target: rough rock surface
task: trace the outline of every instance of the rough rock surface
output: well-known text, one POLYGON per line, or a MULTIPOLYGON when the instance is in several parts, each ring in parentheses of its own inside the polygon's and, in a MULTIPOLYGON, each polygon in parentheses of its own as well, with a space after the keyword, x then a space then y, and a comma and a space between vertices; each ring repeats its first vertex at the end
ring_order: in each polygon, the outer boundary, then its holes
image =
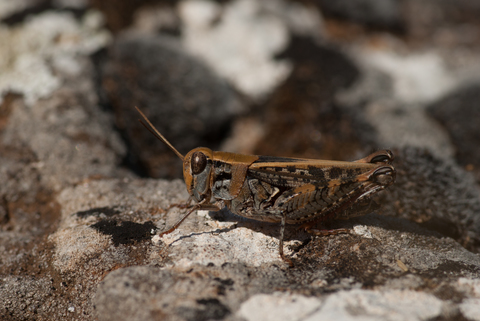
POLYGON ((402 11, 399 2, 361 1, 361 8, 316 2, 238 0, 213 2, 196 0, 120 2, 91 0, 92 7, 84 0, 24 1, 0 3, 0 43, 0 80, 0 320, 472 320, 480 320, 480 201, 477 153, 478 121, 474 102, 478 86, 479 54, 477 22, 468 15, 479 11, 474 1, 444 1, 435 8, 432 1, 403 1, 402 11), (278 255, 279 224, 255 222, 232 214, 228 211, 196 211, 173 233, 158 237, 185 214, 186 209, 175 205, 188 203, 184 181, 142 177, 146 173, 176 178, 178 160, 168 149, 149 149, 155 142, 138 123, 132 107, 137 104, 151 116, 154 124, 183 153, 199 144, 214 148, 260 154, 349 160, 359 158, 374 149, 391 148, 396 156, 397 182, 375 198, 382 206, 367 215, 346 221, 331 222, 330 228, 348 228, 350 233, 315 238, 291 225, 286 230, 284 250, 294 263, 290 268, 278 255))

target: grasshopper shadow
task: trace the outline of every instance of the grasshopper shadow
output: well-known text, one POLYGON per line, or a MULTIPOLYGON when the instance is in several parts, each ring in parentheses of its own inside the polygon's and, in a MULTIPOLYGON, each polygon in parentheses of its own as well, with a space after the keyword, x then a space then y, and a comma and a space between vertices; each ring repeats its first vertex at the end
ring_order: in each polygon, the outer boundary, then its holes
MULTIPOLYGON (((368 227, 377 227, 389 231, 412 233, 425 236, 432 236, 437 238, 441 238, 447 236, 438 231, 430 229, 417 223, 404 218, 383 215, 373 212, 363 216, 342 220, 332 220, 317 224, 316 228, 331 229, 338 229, 343 228, 351 230, 357 225, 364 225, 368 227)), ((240 227, 244 227, 267 236, 278 239, 280 238, 280 223, 264 222, 246 218, 232 213, 226 207, 221 210, 209 212, 210 219, 222 222, 231 222, 235 223, 233 226, 217 229, 213 231, 203 232, 193 232, 178 238, 175 242, 197 235, 226 233, 240 227)), ((296 225, 291 225, 287 224, 285 231, 284 241, 288 242, 294 240, 305 242, 315 236, 303 230, 300 224, 296 225)))
MULTIPOLYGON (((276 222, 267 222, 259 221, 243 217, 230 212, 227 208, 223 208, 222 210, 213 212, 214 211, 209 212, 209 216, 214 220, 222 222, 232 222, 236 224, 231 227, 223 229, 218 229, 213 233, 220 233, 227 232, 236 228, 244 227, 254 231, 259 232, 267 236, 279 239, 280 237, 281 224, 276 222)), ((285 230, 284 241, 297 240, 304 241, 306 236, 310 235, 300 228, 300 225, 291 225, 287 224, 285 230)))
MULTIPOLYGON (((389 231, 404 232, 417 234, 425 236, 432 236, 438 238, 449 236, 436 229, 432 229, 424 224, 420 224, 401 217, 397 217, 378 214, 377 211, 362 216, 343 220, 342 219, 323 222, 317 224, 317 228, 332 229, 336 229, 345 228, 351 230, 357 225, 364 225, 368 227, 377 227, 389 231)), ((258 221, 250 219, 231 213, 226 207, 221 210, 214 212, 209 212, 209 215, 212 219, 223 222, 235 222, 236 225, 228 228, 215 230, 215 233, 221 233, 230 231, 238 227, 245 227, 264 234, 278 239, 280 236, 280 223, 274 223, 258 221)), ((315 236, 304 231, 300 224, 296 225, 291 225, 287 224, 285 232, 285 241, 296 240, 305 241, 305 236, 310 237, 315 236)))

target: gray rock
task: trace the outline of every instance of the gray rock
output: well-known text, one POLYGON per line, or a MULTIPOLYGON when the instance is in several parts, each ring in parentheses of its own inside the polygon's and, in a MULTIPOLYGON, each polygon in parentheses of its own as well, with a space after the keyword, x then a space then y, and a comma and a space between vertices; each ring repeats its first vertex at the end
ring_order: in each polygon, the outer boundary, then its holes
MULTIPOLYGON (((65 282, 61 292, 67 301, 54 290, 53 297, 62 310, 55 310, 53 315, 60 316, 67 312, 79 317, 83 312, 86 318, 93 313, 101 320, 110 320, 123 315, 133 320, 144 320, 159 317, 171 319, 251 318, 252 313, 263 315, 281 302, 289 301, 293 311, 312 311, 312 315, 353 315, 362 309, 370 317, 382 317, 394 309, 402 320, 441 316, 451 300, 458 301, 471 285, 458 284, 460 276, 464 280, 478 280, 480 258, 464 249, 451 239, 426 230, 406 220, 373 215, 348 221, 340 226, 355 227, 358 234, 311 238, 289 228, 287 235, 287 246, 295 264, 294 268, 288 268, 278 255, 278 225, 259 223, 223 213, 213 216, 203 214, 193 215, 174 233, 160 239, 153 234, 173 224, 183 213, 173 210, 167 214, 161 210, 173 202, 183 202, 186 197, 182 182, 144 180, 103 180, 88 183, 64 190, 57 199, 62 209, 62 218, 59 227, 49 238, 54 247, 49 250, 55 278, 65 282), (410 305, 412 301, 419 303, 406 314, 395 306, 410 305), (441 288, 456 287, 461 288, 447 297, 441 288), (375 306, 382 306, 380 310, 370 310, 375 306), (430 306, 427 311, 420 306, 430 306), (88 298, 95 292, 91 302, 88 298)), ((7 292, 3 301, 17 307, 18 300, 10 296, 7 292)), ((470 311, 472 303, 466 302, 462 309, 470 311)), ((8 313, 5 305, 1 313, 8 313)), ((29 288, 27 292, 36 292, 29 288)))
POLYGON ((65 319, 73 310, 87 318, 91 309, 85 289, 91 288, 96 277, 83 279, 71 284, 72 276, 57 273, 52 265, 52 248, 47 237, 58 228, 61 209, 56 198, 58 193, 66 187, 105 177, 134 177, 119 166, 126 151, 125 147, 118 134, 113 131, 113 118, 100 110, 94 87, 94 75, 91 61, 86 56, 107 43, 109 34, 99 27, 98 13, 88 13, 78 20, 68 13, 47 12, 35 16, 10 28, 2 25, 2 34, 8 46, 1 46, 2 70, 0 78, 1 111, 0 122, 0 210, 2 214, 0 237, 2 262, 0 269, 3 287, 0 314, 2 319, 20 320, 38 318, 65 319))
MULTIPOLYGON (((89 12, 84 15, 81 20, 77 20, 70 12, 59 13, 52 11, 46 11, 32 17, 21 24, 14 25, 10 28, 4 25, 0 25, 2 43, 9 44, 0 47, 0 67, 3 71, 0 75, 0 102, 5 94, 11 92, 23 95, 28 106, 32 106, 40 98, 51 98, 52 93, 60 88, 66 79, 73 81, 81 77, 83 73, 93 72, 85 61, 86 56, 105 46, 110 41, 110 34, 101 28, 102 18, 98 12, 89 12)), ((85 83, 80 83, 75 89, 87 89, 85 83)))
POLYGON ((318 5, 323 12, 327 15, 345 19, 372 27, 391 29, 394 31, 404 31, 405 26, 401 12, 401 2, 397 0, 381 0, 379 1, 375 0, 347 1, 342 0, 338 1, 330 1, 317 1, 318 5))
MULTIPOLYGON (((472 33, 475 29, 474 22, 480 11, 480 6, 478 1, 474 0, 454 1, 456 0, 446 0, 439 2, 435 0, 418 1, 412 0, 402 1, 403 15, 410 37, 418 40, 422 39, 434 46, 441 46, 446 45, 452 49, 477 43, 479 37, 472 33)), ((466 64, 467 68, 472 67, 466 64)))
POLYGON ((455 156, 458 163, 465 166, 469 165, 479 172, 480 164, 480 153, 476 148, 472 148, 480 139, 480 130, 478 126, 478 121, 480 118, 480 112, 475 103, 480 100, 480 87, 478 83, 473 83, 458 89, 428 106, 427 111, 432 117, 445 127, 455 148, 455 156))
POLYGON ((336 101, 342 106, 356 112, 361 109, 363 118, 376 132, 375 138, 377 145, 383 148, 394 148, 415 147, 428 149, 436 155, 449 159, 454 153, 454 148, 445 130, 429 117, 425 111, 426 105, 434 101, 460 83, 459 74, 447 69, 443 60, 435 53, 414 54, 407 56, 402 56, 390 51, 367 50, 353 47, 350 52, 350 58, 357 63, 362 74, 354 85, 338 93, 336 101))
POLYGON ((19 320, 24 319, 28 316, 41 315, 47 315, 59 307, 52 303, 51 297, 55 292, 53 285, 53 281, 45 277, 30 277, 8 276, 3 278, 0 286, 1 312, 0 316, 5 320, 19 320))
POLYGON ((48 7, 47 0, 20 0, 18 1, 2 1, 0 4, 0 20, 10 20, 16 16, 22 15, 25 12, 37 10, 48 7))
MULTIPOLYGON (((272 226, 238 219, 235 227, 224 228, 235 219, 228 215, 223 223, 204 215, 192 217, 172 235, 166 236, 159 242, 153 237, 163 253, 161 260, 153 259, 148 266, 126 267, 109 274, 98 287, 95 298, 96 313, 100 320, 112 320, 121 316, 134 320, 158 318, 189 320, 245 318, 252 321, 254 316, 276 315, 281 320, 299 320, 305 317, 339 317, 348 319, 359 313, 374 318, 390 318, 404 320, 419 320, 441 316, 450 308, 450 300, 460 300, 469 287, 457 284, 460 276, 465 280, 478 279, 480 258, 464 249, 451 239, 426 230, 406 220, 372 215, 357 219, 347 224, 360 225, 371 232, 372 239, 357 234, 306 239, 300 247, 294 242, 299 236, 292 230, 289 235, 295 267, 290 269, 278 256, 277 239, 272 226), (457 287, 461 289, 448 295, 440 288, 457 287), (251 223, 248 233, 241 232, 251 223), (291 311, 283 314, 278 308, 291 311), (238 255, 239 251, 249 255, 238 255), (170 244, 166 249, 163 242, 170 244)), ((463 309, 468 309, 472 303, 468 303, 463 309)))
MULTIPOLYGON (((290 38, 289 29, 297 29, 285 13, 294 11, 304 24, 302 29, 307 32, 320 33, 318 16, 302 6, 289 6, 288 1, 280 0, 262 1, 243 0, 226 2, 222 5, 215 2, 195 1, 184 1, 179 4, 178 11, 183 23, 182 34, 182 41, 187 49, 196 56, 204 60, 217 74, 226 79, 241 93, 251 99, 258 102, 265 101, 270 93, 289 76, 292 67, 289 61, 275 56, 287 46, 290 38)), ((303 24, 299 22, 297 26, 303 24)))
POLYGON ((396 151, 396 159, 395 166, 398 172, 396 184, 389 189, 389 193, 383 193, 384 213, 406 218, 419 223, 428 228, 454 238, 465 247, 477 253, 480 251, 480 218, 478 214, 480 210, 480 192, 473 176, 455 163, 451 161, 442 159, 432 155, 429 151, 410 147, 396 151))
MULTIPOLYGON (((0 108, 0 320, 258 320, 309 320, 324 319, 347 320, 438 320, 478 319, 480 302, 480 258, 478 254, 478 185, 446 152, 441 157, 413 146, 406 139, 406 147, 396 150, 397 183, 378 197, 384 206, 365 216, 345 221, 330 222, 331 228, 347 228, 352 232, 326 237, 313 237, 293 226, 287 227, 284 249, 295 265, 291 268, 281 260, 278 253, 279 225, 244 219, 224 210, 217 212, 198 211, 191 214, 180 227, 170 234, 159 237, 159 233, 169 228, 185 214, 188 209, 172 204, 187 204, 188 196, 183 182, 139 178, 123 166, 130 149, 115 129, 112 112, 101 109, 96 90, 96 70, 89 56, 108 42, 109 34, 99 26, 101 21, 97 13, 36 13, 31 18, 0 26, 0 33, 12 42, 11 52, 1 46, 0 53, 12 64, 1 65, 0 86, 2 101, 0 108), (18 61, 36 62, 26 66, 18 61)), ((275 148, 295 148, 304 143, 300 137, 321 141, 327 132, 338 138, 330 147, 332 153, 342 146, 345 152, 358 153, 381 142, 384 134, 396 126, 395 112, 382 119, 381 109, 371 108, 383 98, 400 108, 406 100, 393 89, 391 75, 400 74, 425 79, 399 65, 392 74, 385 73, 368 91, 350 95, 341 107, 336 99, 339 88, 346 89, 365 75, 366 64, 359 68, 339 50, 326 50, 327 46, 295 37, 289 52, 285 53, 296 66, 293 76, 269 104, 283 107, 265 112, 261 109, 249 115, 255 124, 265 125, 273 116, 287 124, 270 133, 269 139, 280 133, 287 138, 289 128, 298 127, 302 135, 277 143, 275 148), (305 121, 298 125, 295 116, 305 121)), ((228 124, 238 112, 227 106, 238 97, 205 67, 190 57, 181 47, 153 36, 128 41, 144 45, 138 52, 128 46, 121 51, 136 57, 150 57, 160 47, 165 55, 150 61, 166 73, 171 67, 179 68, 160 87, 169 92, 155 95, 150 91, 138 91, 140 99, 151 102, 164 96, 179 109, 177 114, 197 115, 228 124), (163 66, 160 58, 178 63, 163 66)), ((117 80, 116 84, 141 81, 154 85, 159 76, 150 69, 133 69, 148 74, 117 80)), ((167 131, 181 137, 195 121, 188 119, 181 122, 166 121, 167 131)), ((423 113, 427 97, 443 91, 438 88, 427 95, 409 96, 423 113)), ((432 137, 445 132, 439 125, 436 132, 428 124, 422 129, 432 137)), ((401 140, 402 130, 391 130, 390 141, 401 140)), ((165 120, 148 108, 157 126, 165 120)), ((127 116, 119 124, 136 123, 137 116, 127 116)), ((402 121, 406 124, 416 116, 412 113, 402 121)), ((132 99, 125 99, 125 106, 131 110, 132 99)), ((61 0, 54 3, 72 4, 77 2, 61 0)), ((129 144, 144 144, 142 138, 129 144)), ((434 146, 441 146, 438 140, 430 140, 434 146)), ((448 83, 443 77, 434 84, 448 83)), ((410 126, 415 136, 419 127, 410 126)))

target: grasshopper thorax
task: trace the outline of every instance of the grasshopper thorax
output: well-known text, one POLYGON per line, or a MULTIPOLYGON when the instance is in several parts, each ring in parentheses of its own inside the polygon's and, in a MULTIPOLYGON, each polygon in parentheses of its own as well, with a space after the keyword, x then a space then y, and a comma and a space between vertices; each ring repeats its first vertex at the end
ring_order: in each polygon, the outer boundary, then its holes
POLYGON ((211 172, 213 161, 213 151, 207 148, 201 147, 192 150, 183 158, 183 173, 188 193, 195 198, 198 203, 209 197, 211 192, 210 187, 211 172))

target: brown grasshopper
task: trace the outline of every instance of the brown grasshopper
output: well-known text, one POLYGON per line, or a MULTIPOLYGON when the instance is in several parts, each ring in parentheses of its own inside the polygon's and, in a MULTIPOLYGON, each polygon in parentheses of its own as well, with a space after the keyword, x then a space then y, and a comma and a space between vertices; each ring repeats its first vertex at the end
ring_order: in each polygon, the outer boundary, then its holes
POLYGON ((312 227, 319 222, 334 219, 346 219, 360 214, 351 210, 356 207, 364 207, 363 201, 369 196, 393 184, 396 176, 396 171, 392 165, 393 155, 389 150, 378 151, 362 159, 352 162, 294 158, 248 155, 215 151, 202 147, 193 149, 184 156, 175 149, 156 129, 142 112, 136 106, 137 110, 148 124, 150 128, 141 121, 143 125, 172 150, 183 162, 183 172, 188 194, 198 203, 172 227, 158 236, 173 232, 193 211, 200 209, 217 211, 226 206, 233 213, 253 220, 280 223, 279 253, 282 259, 292 265, 291 260, 284 256, 283 247, 285 224, 300 224, 306 231, 315 235, 328 235, 346 231, 345 229, 331 230, 317 230, 312 227))

